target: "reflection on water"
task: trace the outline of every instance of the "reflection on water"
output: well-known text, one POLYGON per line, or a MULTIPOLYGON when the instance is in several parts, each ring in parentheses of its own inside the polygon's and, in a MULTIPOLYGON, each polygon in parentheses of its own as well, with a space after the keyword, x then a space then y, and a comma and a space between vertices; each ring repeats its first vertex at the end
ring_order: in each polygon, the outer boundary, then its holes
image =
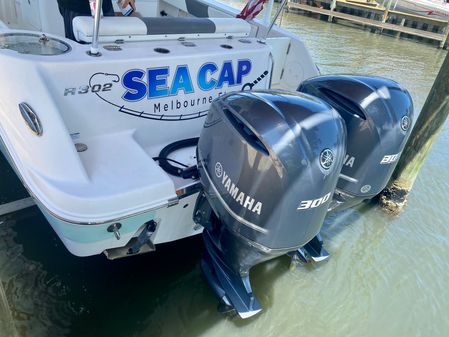
MULTIPOLYGON (((449 336, 449 292, 445 289, 449 283, 449 231, 446 218, 449 195, 449 132, 447 124, 418 178, 405 213, 395 218, 385 215, 374 205, 366 205, 331 216, 326 221, 323 233, 331 258, 323 264, 303 266, 289 272, 289 258, 283 257, 256 267, 251 274, 255 291, 266 310, 259 316, 247 321, 225 318, 216 312, 216 300, 201 275, 199 261, 203 249, 200 237, 158 247, 158 252, 129 259, 109 261, 102 256, 90 258, 78 258, 69 254, 36 208, 29 209, 9 218, 0 218, 0 276, 18 336, 282 336, 449 336)), ((432 47, 326 23, 289 13, 284 15, 282 25, 301 35, 323 73, 355 73, 388 76, 400 82, 410 90, 418 110, 422 106, 445 53, 432 47)))

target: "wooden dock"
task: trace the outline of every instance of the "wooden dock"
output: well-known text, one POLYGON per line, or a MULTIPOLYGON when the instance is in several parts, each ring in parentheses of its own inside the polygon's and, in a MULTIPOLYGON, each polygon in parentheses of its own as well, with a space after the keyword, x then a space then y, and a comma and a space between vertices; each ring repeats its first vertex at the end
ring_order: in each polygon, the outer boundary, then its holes
POLYGON ((34 206, 35 204, 34 200, 30 197, 26 198, 10 202, 2 204, 0 204, 0 216, 2 216, 16 212, 17 212, 26 208, 34 206))
POLYGON ((449 32, 448 22, 443 20, 435 19, 417 15, 395 11, 379 6, 378 7, 348 0, 333 0, 329 3, 322 1, 314 1, 307 0, 307 2, 300 0, 289 0, 288 5, 288 10, 308 12, 327 16, 330 23, 338 19, 345 20, 358 25, 376 29, 380 33, 387 31, 395 33, 398 38, 402 34, 408 34, 408 36, 422 38, 437 42, 440 48, 446 48, 449 32), (355 15, 342 12, 342 10, 347 11, 351 8, 353 12, 361 13, 361 15, 355 15), (433 31, 426 30, 431 27, 433 31), (412 22, 412 27, 408 26, 412 22), (422 28, 417 29, 418 25, 422 28), (330 7, 329 9, 324 7, 330 7))

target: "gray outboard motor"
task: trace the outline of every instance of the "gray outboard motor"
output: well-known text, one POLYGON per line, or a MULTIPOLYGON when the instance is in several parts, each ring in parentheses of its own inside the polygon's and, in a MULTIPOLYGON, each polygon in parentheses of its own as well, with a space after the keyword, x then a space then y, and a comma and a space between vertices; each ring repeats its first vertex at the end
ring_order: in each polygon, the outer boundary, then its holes
MULTIPOLYGON (((347 148, 344 163, 329 211, 337 211, 353 206, 377 195, 385 188, 393 172, 410 133, 413 119, 413 103, 408 91, 392 80, 379 77, 357 76, 320 76, 305 81, 299 86, 298 91, 310 94, 323 100, 337 110, 345 121, 347 133, 347 148)), ((323 247, 323 242, 319 234, 305 246, 297 250, 294 256, 303 261, 313 260, 318 261, 329 256, 323 247)))
POLYGON ((320 76, 305 81, 299 86, 298 91, 310 94, 323 100, 336 109, 345 121, 347 132, 347 149, 343 167, 340 176, 331 209, 338 210, 346 208, 377 195, 385 188, 392 174, 410 133, 413 119, 413 103, 408 91, 392 80, 379 77, 357 76, 320 76))
POLYGON ((346 149, 346 134, 344 121, 334 109, 322 101, 306 94, 277 92, 242 92, 228 94, 217 99, 213 102, 201 133, 197 150, 200 179, 203 189, 198 199, 194 213, 195 222, 205 227, 203 234, 206 251, 202 264, 203 271, 213 289, 222 301, 222 308, 235 310, 240 317, 247 318, 263 309, 253 294, 249 280, 249 271, 254 265, 295 250, 305 245, 318 234, 331 201, 343 163, 346 149))

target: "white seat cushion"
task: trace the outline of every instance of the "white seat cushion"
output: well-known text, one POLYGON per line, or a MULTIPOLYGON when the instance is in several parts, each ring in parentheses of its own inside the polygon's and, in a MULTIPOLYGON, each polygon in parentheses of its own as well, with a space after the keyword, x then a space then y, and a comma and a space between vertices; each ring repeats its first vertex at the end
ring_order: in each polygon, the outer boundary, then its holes
POLYGON ((216 28, 215 33, 238 34, 243 34, 247 36, 251 33, 251 25, 246 21, 242 19, 234 18, 208 18, 215 24, 216 28))
MULTIPOLYGON (((171 17, 167 18, 163 17, 149 18, 127 17, 105 17, 101 19, 99 37, 101 42, 112 41, 119 39, 128 40, 148 40, 184 37, 191 37, 196 38, 218 36, 227 36, 231 35, 240 37, 249 36, 251 29, 251 25, 244 20, 235 18, 175 18, 171 17)), ((91 42, 93 33, 93 17, 84 16, 82 17, 75 17, 73 20, 73 27, 74 35, 77 41, 91 42)))
MULTIPOLYGON (((136 17, 103 17, 101 20, 99 36, 118 36, 116 37, 132 35, 147 35, 147 26, 142 20, 136 17)), ((77 41, 89 42, 92 40, 93 30, 93 18, 89 16, 78 16, 73 19, 73 29, 74 35, 77 41)))

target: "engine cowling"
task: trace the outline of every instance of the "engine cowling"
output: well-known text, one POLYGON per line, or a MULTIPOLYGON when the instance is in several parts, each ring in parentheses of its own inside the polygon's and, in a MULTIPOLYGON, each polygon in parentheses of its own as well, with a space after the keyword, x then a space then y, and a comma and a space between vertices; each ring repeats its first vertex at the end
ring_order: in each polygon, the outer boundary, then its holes
POLYGON ((215 101, 211 107, 199 140, 198 149, 201 182, 210 203, 224 225, 234 232, 269 249, 290 249, 304 245, 318 233, 327 211, 343 162, 346 144, 345 130, 343 121, 336 111, 321 101, 308 95, 270 92, 232 93, 215 101))
POLYGON ((261 311, 261 306, 253 295, 248 276, 250 268, 259 263, 294 250, 306 244, 319 232, 331 200, 344 159, 346 144, 346 135, 344 121, 334 109, 322 101, 307 94, 278 92, 240 92, 223 96, 213 102, 201 133, 197 150, 200 179, 203 189, 197 201, 193 219, 205 227, 203 234, 206 250, 202 265, 206 277, 224 306, 234 308, 243 319, 261 311))
POLYGON ((394 81, 379 77, 357 76, 320 76, 305 81, 299 86, 298 91, 310 94, 323 100, 336 109, 345 121, 347 132, 347 150, 340 178, 337 185, 338 189, 353 196, 368 199, 380 193, 387 184, 391 176, 410 133, 413 119, 413 104, 409 92, 394 81))
POLYGON ((346 208, 378 194, 388 182, 410 133, 413 116, 413 104, 407 91, 394 81, 376 77, 350 76, 323 76, 304 81, 298 89, 301 93, 272 92, 244 92, 228 94, 215 100, 212 104, 198 143, 198 168, 203 189, 197 201, 194 213, 194 220, 205 227, 203 234, 206 250, 202 265, 205 276, 225 307, 234 309, 243 318, 250 317, 262 309, 252 292, 249 277, 250 267, 288 252, 298 259, 319 261, 327 257, 319 232, 328 211, 346 208))

